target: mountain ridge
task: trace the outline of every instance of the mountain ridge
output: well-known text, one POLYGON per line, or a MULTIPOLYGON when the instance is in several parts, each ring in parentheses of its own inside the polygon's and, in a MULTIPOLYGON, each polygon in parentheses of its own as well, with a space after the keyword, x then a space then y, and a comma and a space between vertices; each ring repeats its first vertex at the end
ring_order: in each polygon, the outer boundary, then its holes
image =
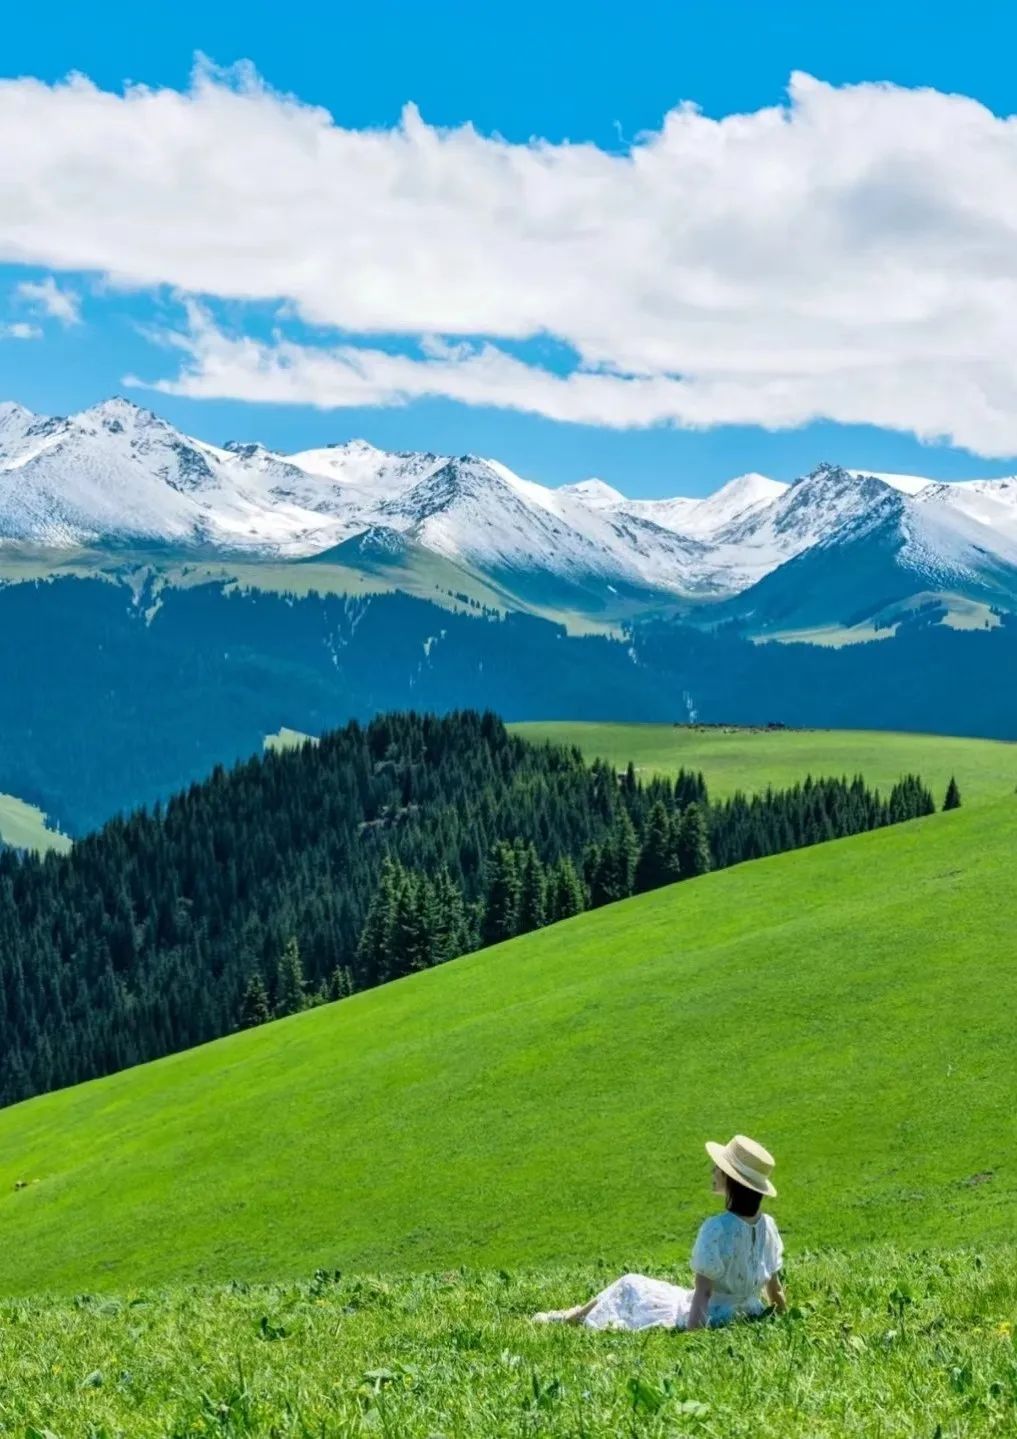
MULTIPOLYGON (((304 559, 326 555, 358 535, 380 528, 399 531, 418 546, 512 589, 555 590, 580 609, 601 607, 622 590, 645 608, 704 606, 749 617, 760 612, 754 589, 798 557, 814 551, 814 565, 793 570, 823 588, 820 561, 848 544, 887 546, 880 527, 897 524, 902 534, 901 572, 936 587, 960 585, 962 594, 1017 611, 1017 478, 949 483, 853 470, 825 462, 788 485, 750 470, 707 496, 633 501, 598 478, 553 488, 519 476, 498 460, 475 455, 385 451, 358 439, 284 455, 255 442, 232 440, 220 446, 186 435, 149 410, 117 395, 66 419, 38 417, 13 401, 0 405, 0 547, 27 544, 60 551, 85 546, 162 545, 268 560, 304 559)), ((882 595, 858 593, 852 613, 877 612, 882 595)), ((844 619, 828 604, 819 606, 824 623, 844 619)))

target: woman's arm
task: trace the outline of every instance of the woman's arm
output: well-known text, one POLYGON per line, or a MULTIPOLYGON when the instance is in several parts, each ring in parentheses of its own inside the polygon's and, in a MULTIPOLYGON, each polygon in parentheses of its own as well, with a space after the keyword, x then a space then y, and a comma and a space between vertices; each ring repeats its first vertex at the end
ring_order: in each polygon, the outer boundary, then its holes
POLYGON ((689 1317, 686 1327, 689 1331, 700 1329, 706 1325, 708 1316, 708 1306, 713 1288, 712 1281, 704 1275, 696 1274, 695 1279, 695 1285, 689 1317))
POLYGON ((787 1309, 785 1292, 779 1275, 775 1274, 768 1280, 764 1290, 767 1301, 774 1306, 777 1312, 783 1314, 787 1309))

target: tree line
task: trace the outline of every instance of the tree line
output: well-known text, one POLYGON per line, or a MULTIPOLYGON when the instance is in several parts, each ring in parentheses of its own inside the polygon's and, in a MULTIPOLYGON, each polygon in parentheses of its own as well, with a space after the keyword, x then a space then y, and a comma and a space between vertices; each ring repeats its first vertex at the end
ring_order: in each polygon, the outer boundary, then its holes
POLYGON ((711 804, 701 774, 644 780, 585 759, 574 747, 535 745, 509 734, 496 716, 466 711, 442 717, 401 712, 346 726, 299 750, 268 754, 213 774, 164 805, 112 821, 61 856, 0 855, 0 1098, 3 1104, 166 1054, 322 1000, 336 998, 607 902, 715 867, 928 813, 933 800, 917 778, 901 783, 884 801, 860 780, 809 780, 787 791, 711 804))
MULTIPOLYGON (((787 791, 746 799, 742 794, 710 809, 702 776, 681 775, 677 795, 658 796, 649 803, 630 766, 621 787, 621 804, 602 842, 589 844, 579 865, 567 854, 545 865, 531 842, 499 840, 487 858, 484 898, 471 905, 445 868, 434 878, 409 870, 392 857, 385 860, 357 950, 357 974, 369 984, 385 982, 537 929, 600 906, 740 862, 934 813, 934 798, 917 776, 907 776, 894 786, 886 803, 866 788, 863 780, 807 780, 787 791)), ((320 997, 337 999, 355 987, 352 973, 345 970, 320 997)), ((958 808, 961 794, 952 778, 942 808, 958 808)))

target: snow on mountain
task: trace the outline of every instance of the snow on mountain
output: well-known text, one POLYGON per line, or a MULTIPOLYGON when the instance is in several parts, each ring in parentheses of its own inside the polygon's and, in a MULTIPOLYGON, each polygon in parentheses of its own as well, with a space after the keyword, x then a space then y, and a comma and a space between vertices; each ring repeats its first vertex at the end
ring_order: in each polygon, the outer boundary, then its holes
POLYGON ((62 546, 89 541, 105 535, 176 539, 191 538, 199 526, 194 504, 185 493, 204 465, 201 455, 178 445, 175 432, 154 416, 115 399, 68 420, 40 421, 27 426, 20 419, 0 473, 0 526, 4 537, 62 546))
POLYGON ((945 487, 961 495, 969 493, 983 495, 1009 507, 1017 508, 1017 476, 1009 476, 990 480, 974 480, 957 482, 945 487))
POLYGON ((553 489, 521 477, 495 459, 380 450, 360 440, 282 455, 259 444, 234 441, 220 447, 186 436, 150 411, 117 397, 69 418, 43 419, 14 404, 0 405, 0 539, 53 547, 148 544, 287 557, 316 556, 360 535, 396 536, 484 572, 551 577, 599 594, 630 592, 721 598, 748 589, 802 555, 858 555, 867 538, 896 568, 938 582, 1007 589, 1017 560, 1017 478, 941 485, 915 476, 873 475, 826 464, 789 486, 756 473, 742 475, 707 497, 632 501, 598 478, 553 489))
POLYGON ((973 601, 983 606, 1017 609, 1017 534, 1005 535, 957 508, 952 486, 927 485, 911 495, 872 476, 857 478, 827 465, 796 485, 796 504, 782 516, 786 530, 792 530, 818 499, 827 506, 828 527, 723 607, 721 614, 746 620, 757 634, 806 631, 829 627, 851 628, 876 622, 889 629, 916 605, 938 600, 933 612, 951 612, 973 601), (863 485, 865 503, 854 503, 852 486, 863 485))
POLYGON ((303 451, 285 457, 290 464, 312 476, 331 481, 336 486, 350 489, 364 496, 391 498, 444 465, 448 457, 428 453, 406 452, 390 453, 379 449, 362 440, 351 441, 303 451))
POLYGON ((0 448, 4 453, 13 455, 22 451, 26 438, 34 425, 45 423, 24 407, 12 402, 0 403, 0 448))
POLYGON ((962 587, 994 588, 1001 573, 1007 572, 1007 586, 1011 583, 1010 572, 1017 576, 1017 511, 986 495, 978 495, 981 505, 970 505, 975 496, 954 496, 952 486, 936 486, 923 491, 906 507, 901 526, 904 539, 901 555, 902 562, 927 576, 937 588, 957 581, 962 587))
POLYGON ((775 499, 747 511, 716 531, 711 537, 711 546, 719 574, 727 577, 729 591, 741 591, 845 526, 878 515, 897 491, 871 477, 857 478, 836 466, 823 464, 790 486, 783 486, 775 499))
POLYGON ((499 463, 469 455, 446 461, 400 493, 380 502, 375 512, 380 522, 410 534, 417 542, 445 556, 494 572, 537 570, 581 583, 592 577, 684 592, 695 588, 699 546, 656 527, 603 511, 566 490, 552 490, 521 478, 499 463))
POLYGON ((593 508, 603 509, 626 503, 625 496, 619 491, 598 478, 591 478, 580 482, 564 485, 559 488, 558 493, 573 496, 593 508))
POLYGON ((729 524, 745 519, 768 508, 788 489, 788 485, 756 473, 748 473, 730 481, 719 490, 702 499, 680 498, 644 501, 623 501, 623 507, 627 513, 641 516, 675 532, 702 538, 712 536, 729 524))
POLYGON ((986 527, 996 536, 1017 540, 1017 479, 1006 478, 998 480, 961 482, 952 484, 933 484, 922 492, 919 498, 928 503, 944 504, 957 513, 986 527))
POLYGON ((865 470, 848 469, 846 473, 854 478, 873 478, 881 481, 890 487, 906 494, 915 495, 933 483, 926 477, 893 473, 874 472, 865 470))
POLYGON ((279 553, 298 553, 340 539, 349 529, 352 511, 341 524, 331 520, 331 541, 321 517, 277 493, 285 478, 304 480, 303 472, 266 453, 231 452, 185 437, 153 413, 117 397, 67 419, 30 419, 18 414, 0 430, 0 537, 60 547, 111 541, 216 546, 279 553))

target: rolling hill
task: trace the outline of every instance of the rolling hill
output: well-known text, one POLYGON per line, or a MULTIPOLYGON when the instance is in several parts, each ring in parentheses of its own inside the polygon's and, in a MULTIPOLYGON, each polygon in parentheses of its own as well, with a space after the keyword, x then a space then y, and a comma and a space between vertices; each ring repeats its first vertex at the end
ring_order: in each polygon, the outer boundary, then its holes
POLYGON ((1010 1016, 1017 992, 1011 949, 1017 906, 1011 882, 1017 800, 1007 799, 741 867, 600 910, 369 993, 0 1113, 0 1289, 8 1293, 118 1289, 181 1280, 270 1279, 332 1267, 394 1271, 467 1265, 535 1265, 599 1254, 624 1265, 633 1254, 667 1263, 686 1253, 690 1229, 702 1213, 707 1176, 701 1140, 742 1128, 766 1140, 778 1155, 779 1214, 791 1251, 898 1240, 910 1247, 1010 1238, 1017 1188, 1011 1082, 1017 1047, 1010 1016))
POLYGON ((683 768, 707 773, 712 797, 720 800, 739 790, 749 794, 788 787, 808 776, 864 775, 868 785, 885 793, 904 774, 916 770, 940 798, 951 776, 956 777, 965 803, 993 800, 1017 789, 1017 743, 947 736, 860 730, 774 729, 731 726, 692 726, 558 722, 533 722, 509 726, 522 737, 535 741, 578 745, 587 759, 603 758, 622 770, 631 760, 642 779, 653 773, 673 775, 683 768))

